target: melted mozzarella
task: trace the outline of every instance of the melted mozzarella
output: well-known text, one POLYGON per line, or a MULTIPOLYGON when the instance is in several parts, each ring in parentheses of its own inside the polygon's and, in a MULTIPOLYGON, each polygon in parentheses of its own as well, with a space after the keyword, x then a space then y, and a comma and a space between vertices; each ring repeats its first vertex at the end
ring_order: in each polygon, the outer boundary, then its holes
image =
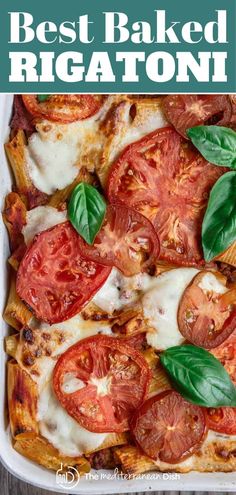
POLYGON ((147 332, 147 340, 148 344, 160 350, 176 345, 180 345, 184 340, 178 328, 177 317, 178 306, 182 295, 184 291, 198 271, 193 268, 178 268, 161 274, 161 275, 156 278, 154 287, 145 294, 142 301, 144 317, 148 320, 149 325, 153 328, 153 332, 147 332))
POLYGON ((77 456, 100 447, 108 434, 106 433, 93 433, 80 426, 66 411, 60 404, 55 395, 49 382, 47 383, 41 392, 39 397, 37 419, 39 422, 39 429, 41 434, 56 448, 64 455, 73 456, 77 456))
POLYGON ((92 300, 94 304, 107 313, 112 314, 116 310, 120 309, 122 306, 120 298, 120 288, 122 276, 114 267, 106 281, 100 289, 95 295, 92 300))
POLYGON ((225 287, 213 273, 207 272, 202 278, 201 282, 198 285, 202 290, 206 292, 213 291, 219 294, 223 294, 227 292, 228 289, 225 287))
POLYGON ((147 274, 143 273, 130 277, 126 277, 115 268, 113 268, 108 278, 102 287, 95 295, 92 300, 98 307, 109 314, 112 314, 116 310, 120 310, 129 304, 137 302, 145 291, 154 285, 157 277, 152 277, 147 274))
POLYGON ((68 124, 62 124, 49 122, 45 120, 36 125, 37 132, 33 133, 29 138, 27 147, 25 147, 25 157, 30 177, 36 188, 45 193, 52 194, 55 190, 64 188, 73 182, 79 171, 82 166, 94 169, 95 166, 103 147, 105 137, 100 131, 100 122, 111 103, 111 98, 108 98, 99 112, 90 118, 68 124))
POLYGON ((55 133, 50 133, 45 140, 42 132, 34 133, 29 139, 28 146, 25 151, 26 159, 30 176, 31 179, 36 188, 45 193, 51 194, 57 189, 62 189, 71 183, 77 175, 78 171, 76 164, 76 162, 79 156, 79 151, 77 144, 76 131, 75 133, 73 128, 69 134, 67 130, 63 132, 63 138, 58 140, 57 135, 58 129, 55 129, 55 133))
MULTIPOLYGON (((54 367, 56 362, 56 358, 67 350, 72 345, 84 338, 100 333, 108 335, 112 334, 111 328, 108 323, 85 320, 79 315, 77 315, 72 318, 63 322, 51 325, 51 326, 46 323, 35 321, 32 322, 31 327, 33 331, 35 343, 30 345, 31 350, 37 352, 40 348, 40 353, 35 360, 35 364, 31 368, 27 367, 27 371, 31 374, 32 379, 38 384, 39 389, 41 389, 45 382, 50 379, 54 367)), ((24 367, 24 344, 22 341, 17 350, 16 360, 24 367)))
POLYGON ((190 470, 194 468, 194 458, 195 457, 191 456, 190 457, 181 462, 172 464, 166 463, 162 461, 159 460, 155 462, 156 461, 154 461, 158 468, 162 471, 169 472, 171 468, 172 470, 174 465, 175 469, 183 469, 190 470))
POLYGON ((223 434, 210 430, 209 430, 206 438, 204 442, 204 445, 208 443, 219 442, 224 442, 222 443, 229 441, 236 441, 236 435, 231 435, 223 434))
POLYGON ((62 340, 60 347, 60 353, 64 352, 68 347, 77 341, 83 338, 88 337, 94 335, 98 333, 102 333, 107 335, 111 334, 111 328, 108 323, 85 320, 78 314, 72 318, 67 320, 60 323, 56 323, 52 325, 42 322, 38 327, 43 331, 49 331, 50 333, 59 331, 64 337, 62 340))
POLYGON ((59 211, 55 208, 50 206, 39 206, 27 212, 26 219, 26 224, 23 228, 22 231, 26 245, 27 245, 33 240, 34 236, 40 232, 48 229, 52 227, 65 221, 67 217, 67 211, 59 211))
POLYGON ((107 146, 105 149, 105 156, 109 164, 111 163, 126 146, 140 139, 155 130, 167 126, 168 124, 162 111, 160 101, 159 99, 153 99, 151 102, 144 100, 137 101, 133 103, 129 101, 122 105, 122 108, 119 114, 118 122, 115 122, 116 128, 112 140, 108 140, 107 146), (135 107, 135 115, 133 119, 130 114, 133 106, 135 107))
POLYGON ((151 108, 143 109, 141 105, 140 111, 137 103, 136 108, 137 113, 132 123, 130 121, 130 108, 128 108, 125 117, 126 123, 128 124, 125 135, 124 135, 120 142, 119 149, 115 151, 116 153, 120 151, 124 148, 129 144, 140 139, 146 135, 157 129, 165 127, 167 124, 167 122, 162 111, 160 107, 156 108, 154 103, 151 108))
POLYGON ((107 323, 88 320, 83 319, 79 313, 72 318, 67 320, 60 323, 56 323, 52 325, 42 322, 40 325, 40 329, 46 331, 44 330, 52 331, 56 330, 61 331, 64 336, 63 342, 61 344, 60 349, 60 353, 64 352, 67 348, 75 342, 83 338, 91 336, 100 333, 108 335, 112 334, 110 325, 107 323))

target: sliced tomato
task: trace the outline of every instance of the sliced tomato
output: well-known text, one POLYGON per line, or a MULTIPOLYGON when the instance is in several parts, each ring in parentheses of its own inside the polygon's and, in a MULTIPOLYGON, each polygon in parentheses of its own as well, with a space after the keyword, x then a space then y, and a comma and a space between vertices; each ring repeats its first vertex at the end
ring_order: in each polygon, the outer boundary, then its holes
POLYGON ((211 350, 212 354, 218 359, 219 359, 222 364, 231 377, 231 378, 235 385, 236 385, 236 329, 222 344, 215 348, 211 350))
POLYGON ((135 414, 131 422, 131 430, 138 445, 148 456, 155 460, 159 460, 163 462, 174 464, 182 461, 194 453, 199 447, 205 437, 207 428, 204 410, 198 406, 192 404, 183 399, 176 391, 168 390, 157 395, 144 402, 135 414))
POLYGON ((85 259, 80 253, 78 247, 78 235, 69 222, 65 222, 40 233, 34 237, 33 242, 27 250, 20 264, 17 275, 16 290, 20 298, 24 300, 38 318, 51 324, 67 320, 79 312, 82 308, 93 296, 103 284, 109 275, 111 268, 103 266, 85 259))
POLYGON ((159 253, 159 240, 154 228, 149 220, 138 212, 121 205, 109 205, 106 212, 106 216, 102 227, 95 239, 93 246, 89 245, 80 237, 80 246, 81 252, 89 259, 108 266, 115 266, 126 276, 130 276, 144 271, 157 260, 159 253))
POLYGON ((201 244, 201 226, 210 190, 218 178, 224 173, 224 169, 210 164, 203 159, 190 143, 185 141, 172 127, 157 130, 138 141, 128 146, 121 154, 112 166, 108 179, 107 192, 110 203, 120 203, 138 211, 148 218, 153 223, 160 241, 160 259, 166 260, 170 263, 181 265, 195 265, 203 260, 203 256, 201 244))
POLYGON ((226 340, 236 328, 236 289, 227 290, 223 287, 226 283, 226 279, 218 273, 203 271, 195 276, 191 283, 185 290, 180 302, 178 313, 178 321, 179 329, 183 336, 191 343, 204 348, 209 349, 216 347, 226 340), (215 278, 215 284, 207 284, 206 281, 208 276, 215 278), (218 279, 221 284, 221 291, 214 290, 214 286, 216 287, 218 279))
MULTIPOLYGON (((207 419, 209 428, 220 433, 232 435, 236 435, 236 408, 225 407, 215 409, 211 408, 208 411, 207 419)), ((234 331, 226 341, 222 344, 211 351, 214 356, 219 359, 222 364, 230 376, 236 386, 236 331, 234 331)))
POLYGON ((23 102, 28 111, 35 117, 63 123, 67 123, 88 118, 97 112, 101 106, 104 100, 104 96, 100 95, 56 94, 58 95, 52 94, 45 101, 41 102, 38 100, 37 95, 22 95, 23 102))
POLYGON ((168 120, 182 136, 186 137, 186 129, 200 125, 225 125, 231 120, 232 109, 229 97, 225 95, 169 95, 163 99, 163 106, 164 112, 168 120))
POLYGON ((207 421, 209 429, 221 433, 229 435, 236 435, 236 408, 228 407, 223 407, 215 409, 212 408, 207 411, 207 421))
POLYGON ((68 349, 58 360, 53 373, 53 387, 59 401, 71 416, 82 426, 90 431, 97 432, 122 432, 129 429, 128 422, 135 409, 140 406, 145 397, 150 382, 151 372, 149 367, 141 353, 119 339, 102 335, 97 335, 82 340, 68 349), (70 393, 66 391, 64 385, 68 381, 68 377, 78 381, 78 389, 70 393))
POLYGON ((145 350, 145 349, 147 346, 146 333, 137 333, 139 334, 135 334, 128 336, 127 336, 120 334, 119 336, 124 342, 125 343, 134 348, 138 350, 145 350))

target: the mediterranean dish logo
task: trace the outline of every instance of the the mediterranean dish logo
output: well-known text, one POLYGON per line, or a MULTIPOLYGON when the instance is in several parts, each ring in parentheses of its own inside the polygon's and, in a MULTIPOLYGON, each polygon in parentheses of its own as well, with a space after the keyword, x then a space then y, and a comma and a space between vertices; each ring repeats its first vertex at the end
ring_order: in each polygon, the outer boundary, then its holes
MULTIPOLYGON (((152 472, 143 474, 133 475, 128 474, 120 472, 118 468, 113 469, 115 470, 105 471, 92 471, 83 475, 82 479, 92 481, 94 482, 99 481, 131 480, 131 479, 140 480, 142 479, 148 481, 162 480, 163 481, 175 481, 180 479, 181 475, 177 473, 170 473, 152 472)), ((78 470, 73 466, 64 467, 62 463, 56 474, 56 485, 68 490, 76 487, 79 483, 81 479, 78 470)))
POLYGON ((144 80, 162 84, 171 81, 178 83, 188 83, 193 77, 196 82, 226 83, 227 79, 228 40, 227 35, 228 15, 226 10, 212 10, 210 19, 194 18, 184 22, 169 11, 161 9, 145 11, 145 19, 138 18, 133 22, 126 12, 100 12, 95 22, 92 14, 84 14, 75 19, 70 17, 57 23, 49 19, 39 22, 31 12, 8 12, 9 28, 9 37, 8 41, 10 69, 8 82, 15 83, 52 83, 56 81, 67 83, 83 82, 88 83, 137 83, 144 80), (36 42, 37 49, 31 49, 36 42), (99 36, 97 30, 99 24, 99 36))
POLYGON ((80 479, 80 475, 78 470, 73 466, 69 466, 65 469, 62 463, 59 469, 57 470, 56 475, 56 484, 62 488, 68 488, 66 489, 75 488, 79 483, 80 479))

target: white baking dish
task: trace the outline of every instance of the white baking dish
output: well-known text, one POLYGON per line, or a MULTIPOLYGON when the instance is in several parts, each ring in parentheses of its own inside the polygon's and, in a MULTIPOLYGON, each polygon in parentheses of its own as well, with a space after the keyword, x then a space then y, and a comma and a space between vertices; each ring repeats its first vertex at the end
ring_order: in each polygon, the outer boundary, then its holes
MULTIPOLYGON (((158 478, 154 480, 146 476, 141 479, 131 480, 113 479, 103 478, 110 472, 101 471, 94 472, 100 479, 88 479, 82 478, 75 488, 72 484, 60 483, 64 486, 59 486, 55 473, 42 468, 34 463, 21 456, 12 448, 11 439, 7 422, 6 412, 5 381, 6 372, 5 370, 6 356, 4 352, 4 337, 8 331, 6 324, 1 320, 2 327, 0 337, 1 346, 0 353, 0 392, 1 396, 0 401, 1 406, 0 415, 0 457, 4 465, 12 474, 25 481, 39 487, 49 490, 66 493, 85 494, 96 494, 121 493, 159 490, 164 491, 174 490, 183 491, 187 490, 208 491, 236 491, 236 477, 235 473, 226 474, 222 473, 204 474, 195 472, 183 475, 180 475, 179 479, 172 479, 171 475, 162 476, 160 473, 158 478), (102 479, 99 473, 102 473, 102 479)), ((1 210, 3 205, 5 195, 11 190, 11 177, 4 151, 3 145, 8 136, 8 124, 11 113, 12 99, 12 95, 0 95, 0 131, 1 195, 1 210)), ((0 283, 0 298, 1 312, 4 306, 7 294, 7 272, 8 240, 6 231, 1 218, 0 233, 0 239, 1 271, 2 275, 0 283)))

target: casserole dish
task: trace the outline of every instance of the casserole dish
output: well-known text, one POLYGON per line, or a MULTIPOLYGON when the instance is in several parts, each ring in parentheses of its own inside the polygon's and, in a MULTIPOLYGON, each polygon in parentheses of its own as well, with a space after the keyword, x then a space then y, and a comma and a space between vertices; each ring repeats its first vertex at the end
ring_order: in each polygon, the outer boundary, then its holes
MULTIPOLYGON (((172 490, 187 491, 197 487, 198 491, 235 491, 236 486, 235 473, 191 473, 178 475, 165 473, 147 474, 134 479, 122 479, 111 472, 99 471, 99 474, 95 471, 75 483, 72 479, 64 479, 20 456, 12 447, 10 433, 8 427, 8 419, 6 415, 5 382, 6 356, 4 350, 4 337, 8 332, 7 326, 1 319, 1 351, 0 355, 1 377, 1 396, 0 435, 0 454, 3 464, 12 474, 29 483, 45 489, 65 493, 91 494, 112 493, 123 493, 141 491, 172 490)), ((5 195, 11 191, 11 177, 3 146, 8 136, 8 123, 11 115, 12 95, 0 95, 0 133, 1 149, 0 153, 1 159, 1 209, 5 195)), ((1 311, 5 304, 7 290, 7 265, 6 261, 9 253, 7 233, 1 219, 1 265, 2 273, 0 293, 1 303, 1 311)))

